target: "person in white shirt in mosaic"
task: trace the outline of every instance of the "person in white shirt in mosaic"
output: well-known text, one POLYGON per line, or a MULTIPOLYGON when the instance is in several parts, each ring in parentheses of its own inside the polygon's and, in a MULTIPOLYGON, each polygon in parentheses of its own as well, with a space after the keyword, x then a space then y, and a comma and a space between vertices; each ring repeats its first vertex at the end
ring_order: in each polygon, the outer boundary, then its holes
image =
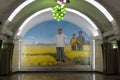
POLYGON ((56 47, 57 54, 56 55, 56 59, 57 61, 61 61, 65 62, 65 56, 64 49, 65 43, 67 39, 67 36, 62 33, 62 29, 60 28, 58 29, 58 33, 55 37, 56 47))

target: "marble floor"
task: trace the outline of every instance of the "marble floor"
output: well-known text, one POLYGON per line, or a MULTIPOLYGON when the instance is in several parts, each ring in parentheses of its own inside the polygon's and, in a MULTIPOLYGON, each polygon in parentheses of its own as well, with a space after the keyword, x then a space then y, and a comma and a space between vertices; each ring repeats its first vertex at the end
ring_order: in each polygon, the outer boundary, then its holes
POLYGON ((79 72, 54 72, 50 73, 49 71, 49 73, 45 72, 46 73, 39 72, 41 73, 36 72, 38 73, 17 73, 10 76, 0 76, 0 80, 120 80, 120 75, 105 75, 98 73, 93 73, 81 72, 83 73, 79 72))

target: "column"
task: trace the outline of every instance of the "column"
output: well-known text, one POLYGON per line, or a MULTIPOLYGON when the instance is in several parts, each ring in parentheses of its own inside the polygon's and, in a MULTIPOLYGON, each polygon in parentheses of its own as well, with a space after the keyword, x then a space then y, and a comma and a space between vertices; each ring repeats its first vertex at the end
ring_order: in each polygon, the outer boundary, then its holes
POLYGON ((2 44, 2 40, 0 40, 0 69, 1 67, 1 52, 2 44))
POLYGON ((3 42, 3 45, 2 43, 3 48, 1 50, 1 61, 0 66, 1 64, 0 70, 0 74, 10 74, 12 71, 12 61, 13 51, 14 45, 12 41, 14 40, 10 37, 7 37, 7 40, 3 42))
POLYGON ((118 48, 114 46, 116 44, 114 42, 116 41, 105 41, 102 46, 103 54, 103 70, 104 74, 118 74, 118 69, 119 71, 118 66, 118 48))
POLYGON ((120 72, 120 40, 118 41, 117 42, 118 47, 118 51, 119 55, 118 53, 119 57, 119 74, 120 72))

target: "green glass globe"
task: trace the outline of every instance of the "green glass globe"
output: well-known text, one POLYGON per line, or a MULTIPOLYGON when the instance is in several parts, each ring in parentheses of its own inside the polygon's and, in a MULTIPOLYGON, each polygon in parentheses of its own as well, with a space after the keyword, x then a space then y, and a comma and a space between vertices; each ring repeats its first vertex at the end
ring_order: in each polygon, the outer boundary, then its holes
POLYGON ((67 10, 67 8, 66 7, 62 7, 62 6, 58 4, 57 6, 56 4, 56 6, 52 8, 52 11, 54 19, 56 19, 58 21, 62 20, 64 17, 67 10))

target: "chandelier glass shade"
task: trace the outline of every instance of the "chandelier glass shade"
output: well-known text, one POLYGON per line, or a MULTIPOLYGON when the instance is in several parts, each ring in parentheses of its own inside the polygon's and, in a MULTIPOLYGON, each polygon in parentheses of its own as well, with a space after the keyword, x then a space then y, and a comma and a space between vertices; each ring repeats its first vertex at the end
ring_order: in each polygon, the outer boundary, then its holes
POLYGON ((52 11, 54 19, 56 19, 58 21, 62 20, 64 17, 67 10, 66 6, 65 5, 69 2, 67 1, 71 2, 68 0, 56 0, 57 5, 56 6, 52 8, 52 11))

